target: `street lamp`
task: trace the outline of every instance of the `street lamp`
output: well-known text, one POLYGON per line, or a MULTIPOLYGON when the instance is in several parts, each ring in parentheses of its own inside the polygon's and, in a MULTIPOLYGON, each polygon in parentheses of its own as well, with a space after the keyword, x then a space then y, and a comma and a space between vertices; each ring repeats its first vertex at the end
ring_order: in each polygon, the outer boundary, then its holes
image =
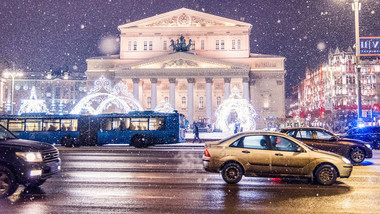
POLYGON ((362 120, 362 109, 361 90, 361 76, 360 69, 361 71, 360 60, 360 53, 359 34, 359 0, 354 0, 354 5, 353 3, 355 18, 355 51, 356 49, 355 56, 355 64, 357 72, 358 89, 357 91, 358 97, 357 95, 358 113, 358 119, 359 121, 362 120))
POLYGON ((13 106, 14 102, 13 104, 14 96, 14 81, 15 77, 19 77, 23 76, 23 73, 14 69, 12 71, 6 70, 5 71, 3 74, 3 77, 7 78, 11 77, 12 82, 11 91, 11 115, 13 115, 14 110, 13 106))

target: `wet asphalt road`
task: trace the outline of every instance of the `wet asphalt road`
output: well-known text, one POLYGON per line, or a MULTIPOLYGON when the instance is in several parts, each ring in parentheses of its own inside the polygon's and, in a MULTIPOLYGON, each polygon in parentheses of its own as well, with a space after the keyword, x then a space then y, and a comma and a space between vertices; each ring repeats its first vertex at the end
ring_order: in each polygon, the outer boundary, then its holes
POLYGON ((380 151, 374 151, 374 158, 366 160, 362 165, 355 166, 351 177, 347 179, 339 179, 337 184, 326 187, 309 183, 308 179, 245 178, 236 185, 226 185, 219 174, 205 173, 202 167, 201 157, 203 152, 203 147, 172 146, 168 147, 154 147, 146 149, 139 149, 126 147, 102 147, 60 148, 63 169, 60 173, 49 180, 39 188, 33 189, 25 189, 21 186, 14 195, 6 199, 0 200, 0 213, 42 214, 47 213, 308 213, 312 212, 319 213, 380 213, 380 151))

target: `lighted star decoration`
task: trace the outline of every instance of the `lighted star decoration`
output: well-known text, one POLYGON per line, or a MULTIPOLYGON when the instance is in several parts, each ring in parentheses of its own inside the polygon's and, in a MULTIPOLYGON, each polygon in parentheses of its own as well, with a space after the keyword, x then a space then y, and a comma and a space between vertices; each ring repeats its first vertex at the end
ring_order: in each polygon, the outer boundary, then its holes
POLYGON ((224 132, 230 132, 234 130, 236 124, 239 124, 239 127, 243 129, 243 131, 254 130, 256 129, 256 121, 255 123, 256 112, 253 107, 248 101, 249 100, 244 99, 240 96, 239 91, 235 86, 231 92, 230 96, 220 104, 215 113, 216 119, 217 117, 215 124, 216 128, 220 129, 224 132), (237 115, 234 121, 229 120, 232 113, 237 115))
POLYGON ((37 98, 36 91, 35 87, 33 86, 31 90, 31 94, 29 99, 23 100, 21 100, 21 104, 20 108, 18 112, 18 115, 20 115, 24 113, 47 113, 49 112, 44 100, 40 100, 37 98))
POLYGON ((128 91, 128 87, 124 83, 120 82, 112 88, 111 81, 107 79, 102 75, 99 79, 95 80, 93 88, 91 88, 87 96, 86 96, 80 100, 70 113, 71 114, 84 114, 88 113, 94 115, 100 114, 110 110, 114 113, 116 112, 121 113, 127 113, 130 111, 143 111, 141 104, 135 99, 134 99, 132 94, 128 91))
POLYGON ((173 113, 174 112, 174 108, 171 107, 170 103, 166 102, 165 100, 161 100, 154 109, 155 112, 169 113, 173 113))

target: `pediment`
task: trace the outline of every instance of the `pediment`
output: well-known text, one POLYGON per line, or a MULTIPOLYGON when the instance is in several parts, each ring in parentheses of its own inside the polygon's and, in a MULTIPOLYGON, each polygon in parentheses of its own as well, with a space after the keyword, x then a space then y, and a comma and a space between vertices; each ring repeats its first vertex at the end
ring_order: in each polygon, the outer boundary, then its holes
POLYGON ((198 56, 191 53, 182 52, 178 52, 164 56, 158 57, 141 62, 131 65, 128 69, 176 69, 230 69, 249 69, 249 67, 245 65, 236 64, 222 61, 220 60, 198 56))
POLYGON ((215 27, 228 26, 245 26, 250 28, 251 24, 230 19, 201 12, 185 8, 180 9, 176 10, 165 13, 148 18, 133 22, 122 25, 119 26, 119 29, 135 27, 142 27, 140 28, 149 27, 212 27, 217 26, 215 27))

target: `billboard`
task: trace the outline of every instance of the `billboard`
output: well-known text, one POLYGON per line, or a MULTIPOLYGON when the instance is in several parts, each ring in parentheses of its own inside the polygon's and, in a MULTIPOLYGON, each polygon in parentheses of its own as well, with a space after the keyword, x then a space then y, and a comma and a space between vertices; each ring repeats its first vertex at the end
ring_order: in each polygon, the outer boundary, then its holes
POLYGON ((359 38, 360 48, 360 56, 380 56, 380 37, 361 37, 359 38))

